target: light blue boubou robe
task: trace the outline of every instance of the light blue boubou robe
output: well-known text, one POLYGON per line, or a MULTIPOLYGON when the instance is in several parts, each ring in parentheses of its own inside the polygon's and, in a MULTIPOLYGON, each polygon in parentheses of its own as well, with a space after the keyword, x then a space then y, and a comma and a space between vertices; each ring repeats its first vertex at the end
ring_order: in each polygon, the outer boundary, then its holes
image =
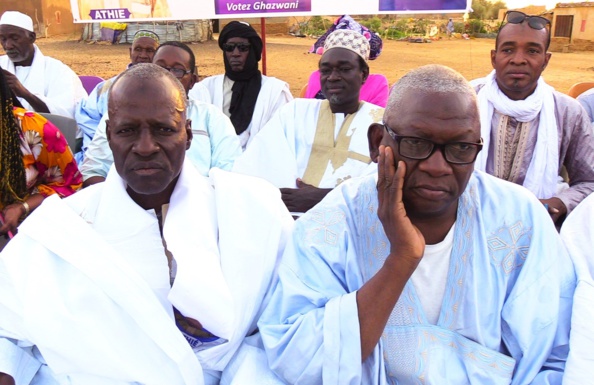
POLYGON ((380 269, 389 253, 390 245, 377 214, 378 206, 375 177, 364 177, 343 183, 297 222, 293 237, 285 252, 279 272, 280 278, 259 325, 271 368, 288 383, 315 384, 560 384, 567 356, 573 291, 576 283, 575 272, 550 218, 543 206, 528 190, 480 172, 474 172, 460 200, 445 294, 437 325, 428 323, 413 284, 409 281, 391 315, 381 339, 371 355, 362 365, 356 291, 380 269))

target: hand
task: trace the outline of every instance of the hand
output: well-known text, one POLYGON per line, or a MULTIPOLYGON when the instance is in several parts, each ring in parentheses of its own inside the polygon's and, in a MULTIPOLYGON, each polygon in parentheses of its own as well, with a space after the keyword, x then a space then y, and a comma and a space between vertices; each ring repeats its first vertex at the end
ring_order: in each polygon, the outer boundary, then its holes
POLYGON ((7 84, 17 97, 20 97, 25 98, 29 93, 29 92, 23 85, 16 76, 8 71, 4 70, 2 70, 7 84))
POLYGON ((299 177, 296 181, 297 187, 296 189, 290 188, 281 188, 282 199, 286 206, 290 212, 297 212, 304 213, 310 209, 323 199, 332 189, 324 189, 318 188, 304 182, 299 177))
POLYGON ((558 198, 554 197, 547 199, 541 199, 540 202, 548 206, 548 212, 552 219, 555 224, 560 220, 566 216, 567 212, 567 208, 563 202, 558 198))
POLYGON ((13 378, 9 375, 4 373, 0 373, 0 385, 15 385, 15 382, 13 378))
POLYGON ((3 212, 4 222, 0 228, 0 234, 5 234, 9 232, 9 231, 15 234, 21 217, 25 214, 25 209, 23 205, 19 203, 14 203, 4 207, 3 212))
POLYGON ((417 227, 412 223, 407 215, 403 200, 403 188, 406 171, 406 164, 400 160, 396 169, 394 162, 394 156, 391 147, 381 145, 379 148, 378 179, 377 187, 379 204, 378 215, 390 243, 390 254, 387 258, 408 261, 414 269, 423 257, 425 245, 425 239, 417 227))

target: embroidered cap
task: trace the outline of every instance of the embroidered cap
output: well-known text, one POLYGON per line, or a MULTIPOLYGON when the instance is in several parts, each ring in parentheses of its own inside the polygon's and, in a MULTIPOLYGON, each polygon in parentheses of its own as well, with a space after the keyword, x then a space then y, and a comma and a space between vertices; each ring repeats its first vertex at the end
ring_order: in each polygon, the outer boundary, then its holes
POLYGON ((134 34, 133 38, 133 42, 137 41, 139 38, 146 37, 150 38, 157 42, 158 45, 159 43, 159 37, 156 33, 149 30, 139 30, 134 34))
POLYGON ((29 31, 34 32, 32 19, 27 15, 17 11, 5 11, 0 18, 0 25, 10 25, 18 27, 29 31))
POLYGON ((336 30, 327 37, 324 46, 324 52, 334 48, 344 48, 350 50, 360 56, 366 61, 368 61, 370 52, 370 45, 368 40, 362 35, 356 31, 345 29, 336 30))

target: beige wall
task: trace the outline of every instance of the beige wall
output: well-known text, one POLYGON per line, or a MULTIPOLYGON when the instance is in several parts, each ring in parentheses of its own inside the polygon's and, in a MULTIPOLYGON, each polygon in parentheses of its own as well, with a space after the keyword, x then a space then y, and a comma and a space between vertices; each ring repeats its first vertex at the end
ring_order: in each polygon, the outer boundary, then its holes
POLYGON ((74 24, 69 0, 0 0, 0 14, 7 10, 18 11, 29 15, 33 20, 39 38, 45 36, 45 29, 47 29, 48 36, 62 34, 79 33, 82 29, 82 25, 78 25, 74 24))
POLYGON ((594 7, 577 7, 575 8, 555 8, 552 29, 554 37, 556 17, 559 15, 574 15, 572 29, 571 44, 576 40, 587 40, 594 41, 594 7), (581 32, 582 21, 585 21, 585 28, 583 32, 581 32))

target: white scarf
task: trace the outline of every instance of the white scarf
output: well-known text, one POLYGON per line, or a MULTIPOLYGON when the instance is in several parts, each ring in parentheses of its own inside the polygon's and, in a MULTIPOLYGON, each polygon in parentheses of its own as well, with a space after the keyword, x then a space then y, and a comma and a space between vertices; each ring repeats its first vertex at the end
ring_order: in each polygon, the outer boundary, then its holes
POLYGON ((511 116, 520 122, 528 122, 533 120, 540 114, 536 145, 523 185, 531 191, 540 199, 551 198, 556 192, 559 166, 558 132, 555 114, 555 107, 552 87, 545 83, 544 79, 541 77, 533 94, 522 100, 515 101, 508 98, 499 88, 495 79, 495 69, 485 79, 484 85, 478 93, 481 127, 481 135, 484 141, 484 150, 480 152, 475 163, 475 169, 485 171, 488 157, 494 109, 505 115, 511 116))

